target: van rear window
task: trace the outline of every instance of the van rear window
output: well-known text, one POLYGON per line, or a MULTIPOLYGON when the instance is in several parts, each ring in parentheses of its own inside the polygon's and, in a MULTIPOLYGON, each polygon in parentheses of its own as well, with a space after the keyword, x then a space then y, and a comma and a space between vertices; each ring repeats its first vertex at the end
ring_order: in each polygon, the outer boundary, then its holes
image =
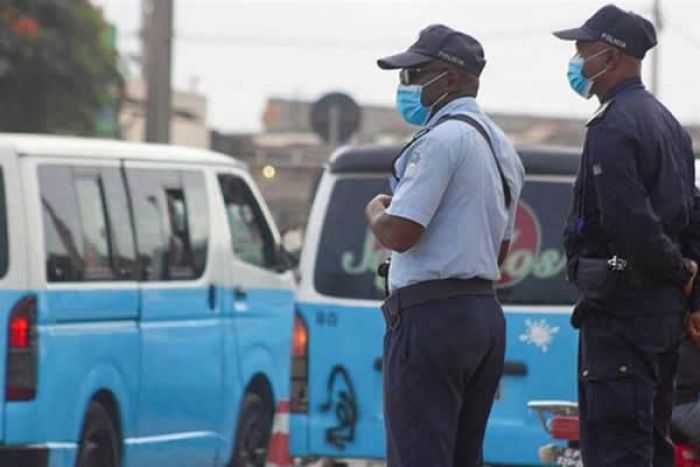
MULTIPOLYGON (((519 207, 515 233, 510 253, 503 267, 502 280, 499 286, 499 297, 503 304, 560 305, 573 304, 577 296, 575 289, 565 282, 565 257, 561 241, 561 236, 566 215, 571 198, 571 182, 557 179, 536 179, 527 181, 519 207)), ((383 282, 376 276, 376 268, 388 254, 375 240, 368 228, 364 215, 365 206, 376 194, 390 190, 386 178, 364 178, 340 179, 335 184, 322 230, 316 262, 314 279, 316 290, 321 294, 339 298, 377 300, 383 299, 383 282)))

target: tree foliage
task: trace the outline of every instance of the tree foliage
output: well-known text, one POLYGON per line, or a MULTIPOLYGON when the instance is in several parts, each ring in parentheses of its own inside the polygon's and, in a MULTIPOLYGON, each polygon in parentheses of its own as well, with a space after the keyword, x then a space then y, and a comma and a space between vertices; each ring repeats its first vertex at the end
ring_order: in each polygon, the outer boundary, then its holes
POLYGON ((8 131, 92 135, 97 132, 100 115, 113 106, 115 93, 121 80, 117 65, 117 57, 110 40, 110 27, 106 22, 100 9, 92 5, 89 0, 0 0, 0 131, 8 131))

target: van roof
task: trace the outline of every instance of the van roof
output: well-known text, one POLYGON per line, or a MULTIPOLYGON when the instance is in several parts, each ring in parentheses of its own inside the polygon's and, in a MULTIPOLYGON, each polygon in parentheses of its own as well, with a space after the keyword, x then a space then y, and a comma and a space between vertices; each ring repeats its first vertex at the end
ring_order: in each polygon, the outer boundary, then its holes
MULTIPOLYGON (((339 174, 348 173, 390 173, 395 156, 401 151, 402 146, 392 146, 366 145, 365 146, 347 147, 341 148, 333 155, 329 164, 329 170, 333 173, 339 174)), ((573 147, 551 146, 518 146, 516 149, 522 161, 526 171, 530 175, 561 175, 572 176, 576 174, 579 166, 581 150, 573 147)))
POLYGON ((229 156, 208 150, 170 145, 138 143, 103 139, 64 136, 0 133, 0 146, 12 147, 19 155, 28 155, 64 157, 115 158, 137 160, 149 160, 167 162, 178 162, 197 163, 217 165, 233 165, 245 169, 245 164, 229 156))

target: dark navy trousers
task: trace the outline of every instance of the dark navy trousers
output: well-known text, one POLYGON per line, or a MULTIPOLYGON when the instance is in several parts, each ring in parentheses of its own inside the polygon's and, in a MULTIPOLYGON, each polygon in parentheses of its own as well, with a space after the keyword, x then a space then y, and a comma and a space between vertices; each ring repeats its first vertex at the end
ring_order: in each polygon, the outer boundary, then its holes
POLYGON ((670 421, 674 397, 674 384, 684 317, 682 312, 669 312, 663 315, 616 317, 600 310, 585 317, 581 328, 579 358, 579 399, 581 434, 581 445, 584 465, 595 467, 674 467, 674 452, 669 436, 670 421))
POLYGON ((501 307, 494 295, 467 295, 458 297, 433 301, 402 310, 400 321, 396 330, 387 329, 384 344, 384 401, 388 467, 474 467, 482 464, 482 446, 486 424, 504 367, 505 337, 505 321, 501 307))

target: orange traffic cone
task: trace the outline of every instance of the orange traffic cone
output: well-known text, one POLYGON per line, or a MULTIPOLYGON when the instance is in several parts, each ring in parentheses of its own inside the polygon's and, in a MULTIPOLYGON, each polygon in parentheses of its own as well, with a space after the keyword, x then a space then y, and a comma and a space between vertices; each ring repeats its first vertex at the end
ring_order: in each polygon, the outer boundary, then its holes
POLYGON ((266 467, 289 467, 293 466, 293 462, 290 456, 289 451, 289 401, 283 400, 279 402, 274 418, 272 431, 267 453, 266 467))

